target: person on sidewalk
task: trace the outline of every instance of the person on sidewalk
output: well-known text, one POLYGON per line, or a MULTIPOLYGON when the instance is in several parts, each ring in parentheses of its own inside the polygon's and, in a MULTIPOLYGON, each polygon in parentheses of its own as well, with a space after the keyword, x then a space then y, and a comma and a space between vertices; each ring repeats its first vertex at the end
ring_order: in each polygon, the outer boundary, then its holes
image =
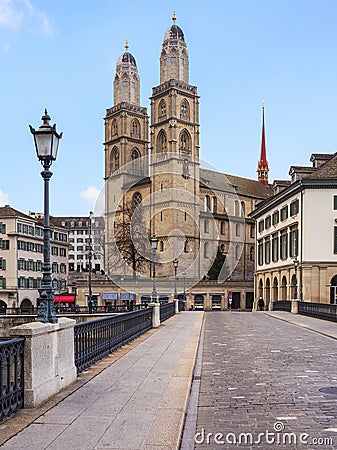
POLYGON ((258 305, 259 311, 264 311, 265 307, 265 303, 262 297, 260 297, 258 301, 258 305))

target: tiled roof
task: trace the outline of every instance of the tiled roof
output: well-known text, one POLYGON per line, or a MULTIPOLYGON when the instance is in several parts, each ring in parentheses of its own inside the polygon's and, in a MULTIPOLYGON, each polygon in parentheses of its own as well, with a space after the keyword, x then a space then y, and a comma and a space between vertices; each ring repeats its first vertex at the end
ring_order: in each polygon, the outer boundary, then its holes
POLYGON ((269 197, 273 194, 271 186, 265 186, 259 181, 227 174, 206 169, 200 169, 200 179, 207 187, 215 189, 224 190, 228 190, 233 191, 233 186, 237 194, 242 195, 263 199, 269 197))
POLYGON ((29 220, 33 221, 35 220, 31 217, 13 208, 9 205, 4 205, 6 206, 0 207, 0 216, 13 217, 20 217, 25 219, 29 219, 29 220))
POLYGON ((318 179, 329 178, 336 178, 337 176, 337 153, 335 153, 331 158, 319 167, 316 169, 314 173, 308 176, 308 178, 314 178, 312 179, 320 178, 318 179))

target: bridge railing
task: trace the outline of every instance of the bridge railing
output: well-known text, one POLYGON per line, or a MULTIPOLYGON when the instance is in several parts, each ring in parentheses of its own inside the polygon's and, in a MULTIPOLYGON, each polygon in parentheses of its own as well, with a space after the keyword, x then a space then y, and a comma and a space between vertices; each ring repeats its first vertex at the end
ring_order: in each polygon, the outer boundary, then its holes
POLYGON ((273 310, 276 311, 284 311, 291 312, 291 301, 281 300, 279 301, 274 301, 273 304, 273 310))
POLYGON ((0 342, 0 421, 9 416, 20 409, 24 407, 24 338, 19 338, 0 342))
POLYGON ((126 344, 140 335, 152 328, 152 309, 148 308, 139 311, 135 311, 106 318, 99 319, 75 325, 74 331, 75 359, 75 364, 79 373, 88 367, 111 353, 121 346, 126 344))

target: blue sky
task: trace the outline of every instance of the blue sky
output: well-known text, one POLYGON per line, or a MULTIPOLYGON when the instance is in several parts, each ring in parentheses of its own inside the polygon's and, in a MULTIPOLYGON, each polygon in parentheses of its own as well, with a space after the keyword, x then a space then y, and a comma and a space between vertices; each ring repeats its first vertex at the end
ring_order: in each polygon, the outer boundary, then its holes
POLYGON ((37 160, 28 124, 38 128, 45 106, 64 137, 60 144, 58 159, 52 166, 53 176, 51 183, 51 213, 55 215, 85 215, 93 208, 95 195, 103 186, 103 119, 106 109, 112 106, 112 85, 117 59, 124 51, 125 40, 129 40, 130 50, 136 59, 141 79, 141 104, 149 108, 151 89, 159 84, 159 57, 165 31, 171 24, 172 12, 176 10, 178 25, 183 29, 189 50, 190 68, 190 83, 197 86, 200 97, 201 157, 223 172, 255 179, 261 139, 261 103, 265 101, 267 155, 270 167, 270 180, 288 178, 289 165, 308 165, 311 153, 331 153, 337 151, 337 2, 332 0, 181 0, 176 3, 164 0, 152 0, 120 2, 111 0, 85 1, 0 0, 0 146, 1 158, 0 181, 0 204, 8 204, 24 212, 43 210, 41 167, 37 160))

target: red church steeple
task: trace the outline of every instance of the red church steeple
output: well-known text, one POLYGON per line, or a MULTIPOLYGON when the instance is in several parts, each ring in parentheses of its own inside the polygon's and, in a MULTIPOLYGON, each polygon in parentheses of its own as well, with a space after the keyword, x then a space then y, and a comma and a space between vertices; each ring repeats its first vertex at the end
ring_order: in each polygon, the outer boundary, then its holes
POLYGON ((260 159, 258 163, 257 174, 258 172, 258 180, 265 185, 268 185, 268 174, 269 170, 268 163, 266 156, 265 130, 264 115, 264 104, 263 102, 262 109, 262 133, 261 146, 260 159))

